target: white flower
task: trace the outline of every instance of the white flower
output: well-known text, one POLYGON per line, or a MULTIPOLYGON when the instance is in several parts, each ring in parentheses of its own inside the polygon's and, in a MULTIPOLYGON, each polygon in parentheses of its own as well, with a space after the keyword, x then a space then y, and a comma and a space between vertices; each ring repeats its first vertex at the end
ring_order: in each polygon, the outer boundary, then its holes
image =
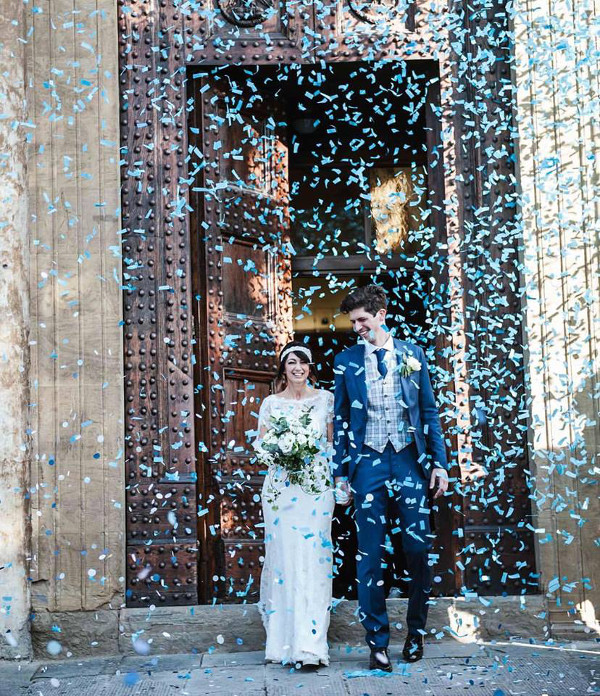
POLYGON ((301 425, 298 421, 291 421, 290 424, 290 432, 295 435, 297 435, 303 432, 303 429, 301 425))
POLYGON ((316 442, 319 438, 319 435, 316 429, 312 427, 309 427, 305 432, 304 434, 306 439, 306 443, 308 444, 312 444, 316 442))
POLYGON ((411 355, 406 359, 406 363, 407 371, 410 373, 421 370, 421 364, 418 359, 411 355))
POLYGON ((273 465, 273 455, 268 451, 264 449, 262 445, 264 443, 260 442, 255 444, 255 448, 258 461, 264 465, 269 466, 273 465))
POLYGON ((261 446, 263 443, 269 445, 276 444, 277 442, 277 437, 275 431, 271 429, 266 432, 263 439, 260 442, 261 446))
POLYGON ((278 444, 280 449, 283 454, 289 454, 292 450, 295 442, 294 438, 290 432, 285 432, 279 437, 278 444))
POLYGON ((303 431, 298 433, 296 439, 299 445, 302 446, 307 445, 310 441, 309 437, 309 433, 303 431))

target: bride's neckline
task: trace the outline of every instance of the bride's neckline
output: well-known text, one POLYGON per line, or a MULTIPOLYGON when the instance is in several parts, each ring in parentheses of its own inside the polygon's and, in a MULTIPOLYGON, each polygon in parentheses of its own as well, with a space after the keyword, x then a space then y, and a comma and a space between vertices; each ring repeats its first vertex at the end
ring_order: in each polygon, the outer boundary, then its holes
POLYGON ((292 397, 286 397, 279 394, 274 394, 273 396, 283 400, 292 402, 296 403, 300 403, 315 399, 324 391, 322 390, 315 390, 315 393, 313 395, 299 399, 296 399, 292 397))

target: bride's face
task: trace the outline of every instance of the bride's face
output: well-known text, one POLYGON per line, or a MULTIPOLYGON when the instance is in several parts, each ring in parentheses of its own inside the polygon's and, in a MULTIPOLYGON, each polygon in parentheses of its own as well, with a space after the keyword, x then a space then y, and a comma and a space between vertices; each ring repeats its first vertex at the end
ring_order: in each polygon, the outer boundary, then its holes
POLYGON ((300 386, 307 383, 310 367, 308 363, 302 362, 299 357, 293 354, 290 354, 285 361, 285 374, 288 384, 292 384, 300 386))

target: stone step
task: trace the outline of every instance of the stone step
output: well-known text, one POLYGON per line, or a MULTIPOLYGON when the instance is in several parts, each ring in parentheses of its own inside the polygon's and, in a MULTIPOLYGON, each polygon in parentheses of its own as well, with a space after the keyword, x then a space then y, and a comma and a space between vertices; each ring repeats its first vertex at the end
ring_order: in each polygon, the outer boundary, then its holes
MULTIPOLYGON (((256 604, 232 605, 215 604, 181 607, 127 608, 89 612, 38 613, 31 626, 36 657, 50 658, 48 643, 54 641, 60 643, 60 652, 55 655, 58 659, 72 656, 149 654, 263 651, 265 634, 256 604)), ((510 597, 474 597, 432 599, 428 623, 429 639, 434 642, 452 641, 460 643, 517 638, 539 642, 550 638, 549 625, 542 596, 510 597)), ((333 607, 329 635, 329 643, 354 648, 364 645, 364 634, 357 615, 357 603, 353 601, 339 601, 333 607)), ((389 599, 388 604, 392 642, 402 642, 405 634, 406 599, 389 599)))

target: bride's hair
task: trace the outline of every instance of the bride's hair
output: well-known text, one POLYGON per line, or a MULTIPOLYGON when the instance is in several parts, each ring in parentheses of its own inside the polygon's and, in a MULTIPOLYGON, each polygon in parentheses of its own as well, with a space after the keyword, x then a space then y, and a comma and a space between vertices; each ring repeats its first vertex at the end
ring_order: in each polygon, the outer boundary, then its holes
POLYGON ((278 371, 275 380, 275 394, 284 390, 286 386, 285 369, 285 365, 288 358, 292 355, 296 356, 303 364, 309 364, 309 370, 308 381, 314 384, 318 383, 318 374, 314 363, 310 361, 306 351, 309 347, 305 344, 298 341, 292 341, 283 348, 279 356, 284 355, 283 361, 280 359, 278 371), (294 350, 295 347, 299 350, 294 350))

